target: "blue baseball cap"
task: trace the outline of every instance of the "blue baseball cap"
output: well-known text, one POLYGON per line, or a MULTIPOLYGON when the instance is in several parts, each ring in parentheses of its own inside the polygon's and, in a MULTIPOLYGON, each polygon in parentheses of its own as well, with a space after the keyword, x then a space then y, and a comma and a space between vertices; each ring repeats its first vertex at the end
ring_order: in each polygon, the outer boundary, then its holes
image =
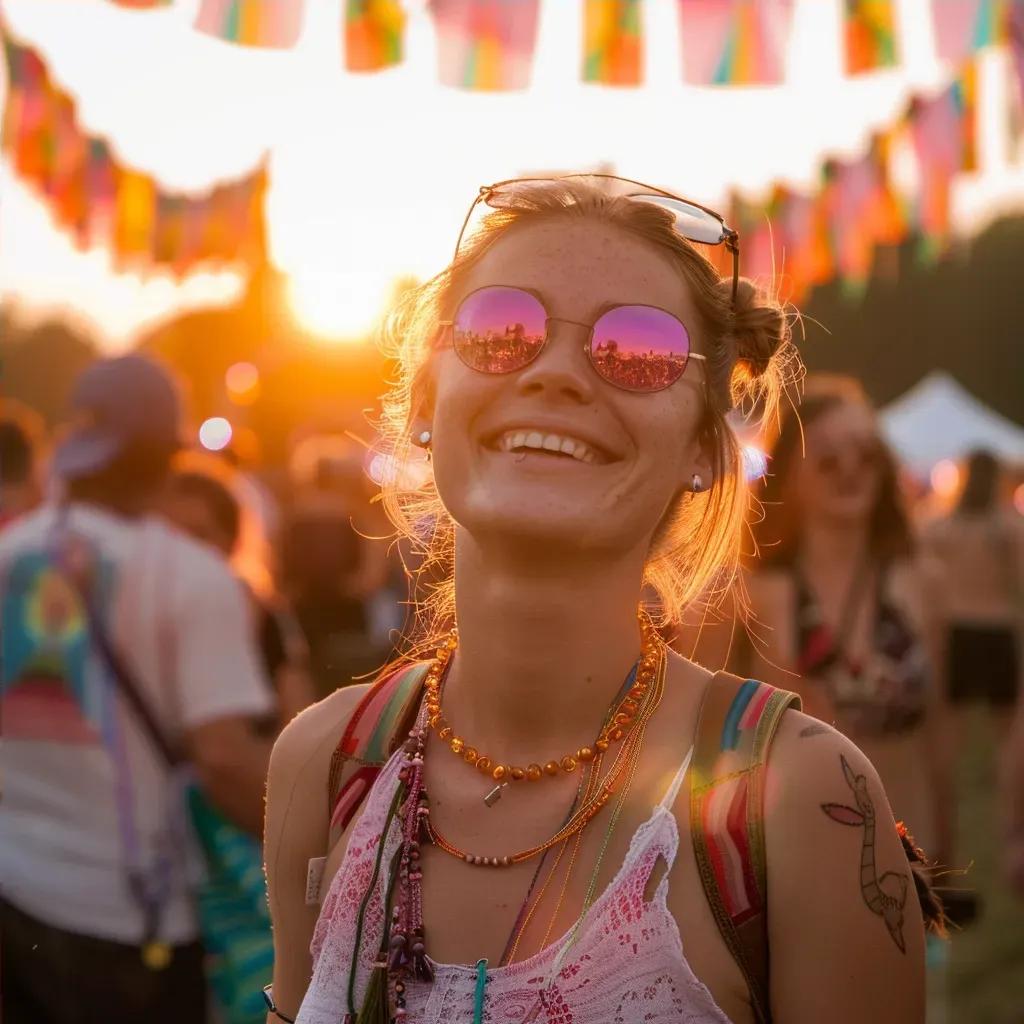
POLYGON ((53 466, 56 474, 66 480, 89 476, 103 470, 129 448, 143 447, 172 453, 182 448, 182 410, 179 394, 169 374, 154 361, 144 356, 135 354, 97 361, 82 373, 71 393, 69 430, 55 452, 53 466))

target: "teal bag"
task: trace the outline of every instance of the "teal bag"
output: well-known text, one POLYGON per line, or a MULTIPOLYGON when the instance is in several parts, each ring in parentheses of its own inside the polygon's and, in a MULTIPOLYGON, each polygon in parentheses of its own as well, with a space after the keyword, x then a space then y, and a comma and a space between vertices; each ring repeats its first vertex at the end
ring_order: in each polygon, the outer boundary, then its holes
POLYGON ((262 989, 272 981, 274 951, 261 844, 229 822, 215 809, 195 783, 188 783, 185 792, 185 801, 194 833, 204 855, 206 875, 195 888, 204 946, 208 957, 207 977, 224 1013, 225 1024, 263 1024, 267 1012, 262 989))

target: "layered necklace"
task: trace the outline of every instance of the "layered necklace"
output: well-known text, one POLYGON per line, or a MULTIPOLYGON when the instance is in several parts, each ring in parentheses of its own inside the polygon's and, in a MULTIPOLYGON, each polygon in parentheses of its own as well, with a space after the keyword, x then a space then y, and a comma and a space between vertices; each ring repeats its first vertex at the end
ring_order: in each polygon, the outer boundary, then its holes
MULTIPOLYGON (((664 690, 668 651, 649 616, 640 610, 641 657, 613 705, 592 745, 544 764, 501 765, 454 733, 443 714, 441 701, 446 672, 459 642, 455 629, 437 651, 427 675, 424 697, 415 723, 404 744, 399 782, 383 829, 371 881, 360 908, 349 980, 347 1024, 390 1024, 406 1018, 406 986, 409 979, 432 982, 433 973, 427 953, 423 920, 421 847, 428 842, 472 867, 503 868, 540 856, 563 843, 543 889, 526 916, 517 922, 512 951, 553 875, 570 840, 575 837, 569 871, 576 856, 583 830, 622 787, 583 905, 586 914, 596 888, 597 872, 639 757, 646 726, 660 702, 664 690), (561 829, 541 844, 507 854, 466 852, 445 839, 430 819, 430 802, 423 783, 427 739, 431 730, 472 768, 497 782, 484 801, 491 807, 508 783, 535 782, 586 766, 573 809, 561 829), (354 989, 361 936, 366 910, 381 874, 383 855, 392 824, 396 820, 402 824, 401 841, 389 867, 384 938, 357 1017, 353 1011, 354 989), (603 772, 605 758, 612 762, 603 772)), ((486 961, 480 961, 477 1000, 482 1008, 486 961)))

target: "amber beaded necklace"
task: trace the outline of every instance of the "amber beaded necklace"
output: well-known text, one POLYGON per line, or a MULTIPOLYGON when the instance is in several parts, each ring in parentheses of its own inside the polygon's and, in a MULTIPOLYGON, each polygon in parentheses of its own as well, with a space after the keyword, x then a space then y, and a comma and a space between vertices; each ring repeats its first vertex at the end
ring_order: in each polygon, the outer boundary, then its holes
MULTIPOLYGON (((641 619, 645 652, 641 659, 635 684, 630 692, 638 691, 639 701, 637 712, 629 717, 636 722, 619 750, 611 767, 601 782, 586 793, 578 809, 555 835, 540 845, 500 857, 474 854, 460 849, 442 836, 427 814, 424 818, 424 827, 431 842, 442 850, 475 866, 508 867, 539 855, 580 832, 607 803, 623 777, 634 769, 646 725, 663 696, 667 663, 667 649, 645 614, 641 619), (650 633, 656 638, 653 643, 649 642, 650 633)), ((614 730, 621 733, 621 725, 614 730)))
POLYGON ((444 645, 438 649, 425 681, 427 722, 455 754, 484 775, 489 775, 498 785, 492 796, 500 795, 500 787, 509 782, 538 781, 545 776, 553 777, 562 772, 572 773, 580 763, 591 763, 597 754, 605 752, 625 735, 638 711, 657 669, 661 639, 649 617, 641 610, 639 614, 642 638, 642 650, 635 684, 623 697, 592 746, 579 748, 574 754, 567 754, 559 760, 551 760, 542 766, 533 762, 526 766, 496 764, 492 758, 456 735, 444 716, 441 703, 442 682, 448 665, 458 645, 457 629, 453 629, 444 645))

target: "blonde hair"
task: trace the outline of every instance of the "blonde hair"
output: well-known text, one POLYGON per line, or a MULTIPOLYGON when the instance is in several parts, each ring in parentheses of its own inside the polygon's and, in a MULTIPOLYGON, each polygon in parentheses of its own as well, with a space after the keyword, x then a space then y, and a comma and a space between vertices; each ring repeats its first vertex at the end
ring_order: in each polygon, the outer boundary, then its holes
MULTIPOLYGON (((761 293, 751 281, 741 280, 734 308, 731 277, 723 279, 708 257, 676 232, 672 215, 660 207, 613 194, 593 179, 574 178, 555 181, 504 196, 501 209, 489 213, 449 266, 427 283, 407 293, 384 325, 382 347, 397 366, 397 378, 382 399, 381 433, 393 466, 402 468, 413 455, 409 428, 412 415, 432 386, 429 366, 439 320, 447 316, 460 284, 489 248, 511 228, 564 218, 586 218, 617 227, 643 240, 677 266, 693 292, 706 361, 707 408, 700 434, 713 459, 714 474, 710 489, 680 500, 657 528, 643 582, 656 593, 662 619, 676 622, 684 608, 714 581, 722 596, 736 577, 749 502, 740 448, 725 414, 748 399, 767 417, 799 366, 786 313, 775 300, 761 293)), ((432 481, 418 488, 405 482, 413 475, 394 471, 383 481, 382 496, 389 519, 422 559, 416 575, 434 580, 416 606, 412 642, 416 648, 429 647, 454 620, 453 525, 432 481)))

